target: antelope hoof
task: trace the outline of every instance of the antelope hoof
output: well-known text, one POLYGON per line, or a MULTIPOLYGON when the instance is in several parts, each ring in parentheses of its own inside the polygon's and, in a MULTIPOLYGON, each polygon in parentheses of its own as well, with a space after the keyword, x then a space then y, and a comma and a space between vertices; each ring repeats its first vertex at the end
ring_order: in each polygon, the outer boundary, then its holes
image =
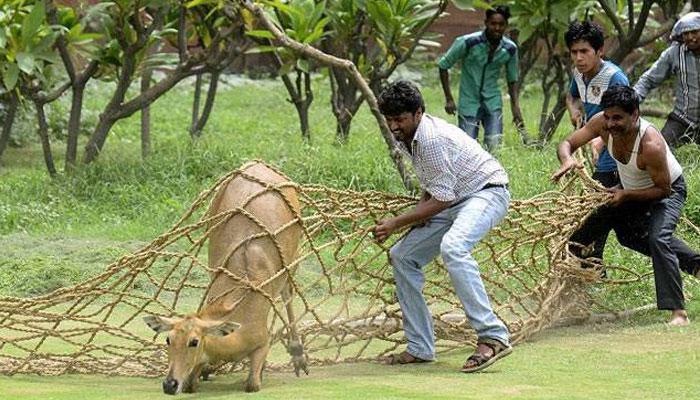
POLYGON ((300 375, 300 371, 302 371, 302 369, 307 376, 309 373, 306 357, 302 356, 293 356, 291 361, 294 367, 294 370, 297 377, 301 376, 300 375))
POLYGON ((245 391, 250 393, 259 391, 261 387, 260 383, 254 383, 249 381, 246 383, 245 390, 245 391))
POLYGON ((307 360, 304 351, 303 345, 298 341, 295 340, 290 342, 288 352, 292 357, 291 361, 296 375, 298 378, 300 375, 300 371, 304 371, 307 376, 309 374, 308 369, 307 360))

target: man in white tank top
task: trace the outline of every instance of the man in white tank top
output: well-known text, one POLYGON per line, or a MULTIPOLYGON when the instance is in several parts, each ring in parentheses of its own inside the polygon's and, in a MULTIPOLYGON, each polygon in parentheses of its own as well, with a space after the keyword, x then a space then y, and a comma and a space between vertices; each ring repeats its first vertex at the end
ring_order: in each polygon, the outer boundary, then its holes
POLYGON ((654 270, 657 304, 658 309, 672 311, 669 324, 677 326, 688 325, 689 321, 685 308, 680 270, 700 276, 700 257, 682 242, 673 236, 687 194, 681 168, 658 130, 639 116, 639 101, 633 89, 627 86, 618 86, 606 90, 601 101, 602 112, 597 114, 583 127, 573 133, 559 145, 558 154, 562 166, 551 177, 556 181, 568 171, 581 166, 571 155, 574 151, 596 137, 602 138, 617 165, 622 186, 608 189, 611 194, 610 202, 591 215, 572 240, 585 247, 590 245, 601 233, 614 229, 620 244, 651 257, 654 270))

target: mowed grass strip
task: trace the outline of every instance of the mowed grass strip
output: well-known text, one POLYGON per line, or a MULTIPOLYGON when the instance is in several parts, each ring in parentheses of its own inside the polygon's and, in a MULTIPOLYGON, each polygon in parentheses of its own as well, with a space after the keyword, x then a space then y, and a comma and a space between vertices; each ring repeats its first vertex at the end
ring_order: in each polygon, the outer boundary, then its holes
MULTIPOLYGON (((697 378, 697 367, 700 357, 699 324, 676 330, 666 327, 657 313, 649 313, 640 318, 619 323, 569 327, 551 330, 516 348, 513 354, 482 373, 464 374, 457 371, 472 349, 456 351, 440 356, 439 361, 429 364, 402 366, 388 366, 376 363, 361 363, 312 368, 310 375, 296 378, 292 372, 265 372, 262 391, 250 397, 242 389, 247 372, 214 377, 213 381, 201 383, 199 392, 193 395, 180 395, 183 398, 225 399, 243 396, 259 399, 535 399, 700 399, 700 382, 697 378)), ((52 377, 18 375, 11 377, 0 377, 0 398, 29 400, 100 399, 118 400, 170 398, 161 392, 160 379, 152 379, 75 375, 52 377)))

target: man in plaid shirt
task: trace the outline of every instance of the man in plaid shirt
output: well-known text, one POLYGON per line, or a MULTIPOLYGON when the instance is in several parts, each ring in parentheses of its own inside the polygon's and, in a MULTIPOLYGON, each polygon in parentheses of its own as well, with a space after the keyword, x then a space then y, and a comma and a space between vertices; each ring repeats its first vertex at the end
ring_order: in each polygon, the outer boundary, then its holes
POLYGON ((388 86, 379 96, 379 107, 400 147, 411 159, 423 193, 421 199, 413 210, 398 216, 380 221, 374 228, 375 239, 381 243, 400 228, 414 225, 408 233, 391 247, 390 254, 408 345, 406 351, 391 355, 388 360, 390 364, 406 364, 432 361, 435 357, 435 340, 431 315, 422 293, 424 281, 423 267, 440 253, 471 326, 477 332, 478 344, 473 355, 469 357, 462 368, 462 372, 474 372, 484 369, 512 352, 509 333, 505 325, 493 312, 477 264, 471 253, 476 244, 506 215, 510 199, 507 174, 499 162, 472 138, 464 134, 458 127, 425 113, 425 106, 419 90, 411 82, 399 81, 388 86))

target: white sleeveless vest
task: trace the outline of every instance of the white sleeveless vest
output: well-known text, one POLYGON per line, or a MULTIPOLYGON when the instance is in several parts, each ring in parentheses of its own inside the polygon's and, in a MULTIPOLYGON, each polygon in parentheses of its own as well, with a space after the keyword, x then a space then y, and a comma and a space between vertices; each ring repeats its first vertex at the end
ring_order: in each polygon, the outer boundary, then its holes
MULTIPOLYGON (((647 171, 639 169, 637 165, 637 157, 641 140, 650 124, 647 120, 640 118, 639 123, 640 127, 637 135, 635 141, 629 161, 625 164, 616 159, 613 154, 613 135, 609 135, 608 144, 608 151, 615 161, 618 169, 620 179, 624 189, 646 189, 655 186, 650 175, 647 171)), ((670 174, 670 182, 673 183, 682 173, 682 168, 670 150, 669 146, 665 142, 667 162, 670 174)))

